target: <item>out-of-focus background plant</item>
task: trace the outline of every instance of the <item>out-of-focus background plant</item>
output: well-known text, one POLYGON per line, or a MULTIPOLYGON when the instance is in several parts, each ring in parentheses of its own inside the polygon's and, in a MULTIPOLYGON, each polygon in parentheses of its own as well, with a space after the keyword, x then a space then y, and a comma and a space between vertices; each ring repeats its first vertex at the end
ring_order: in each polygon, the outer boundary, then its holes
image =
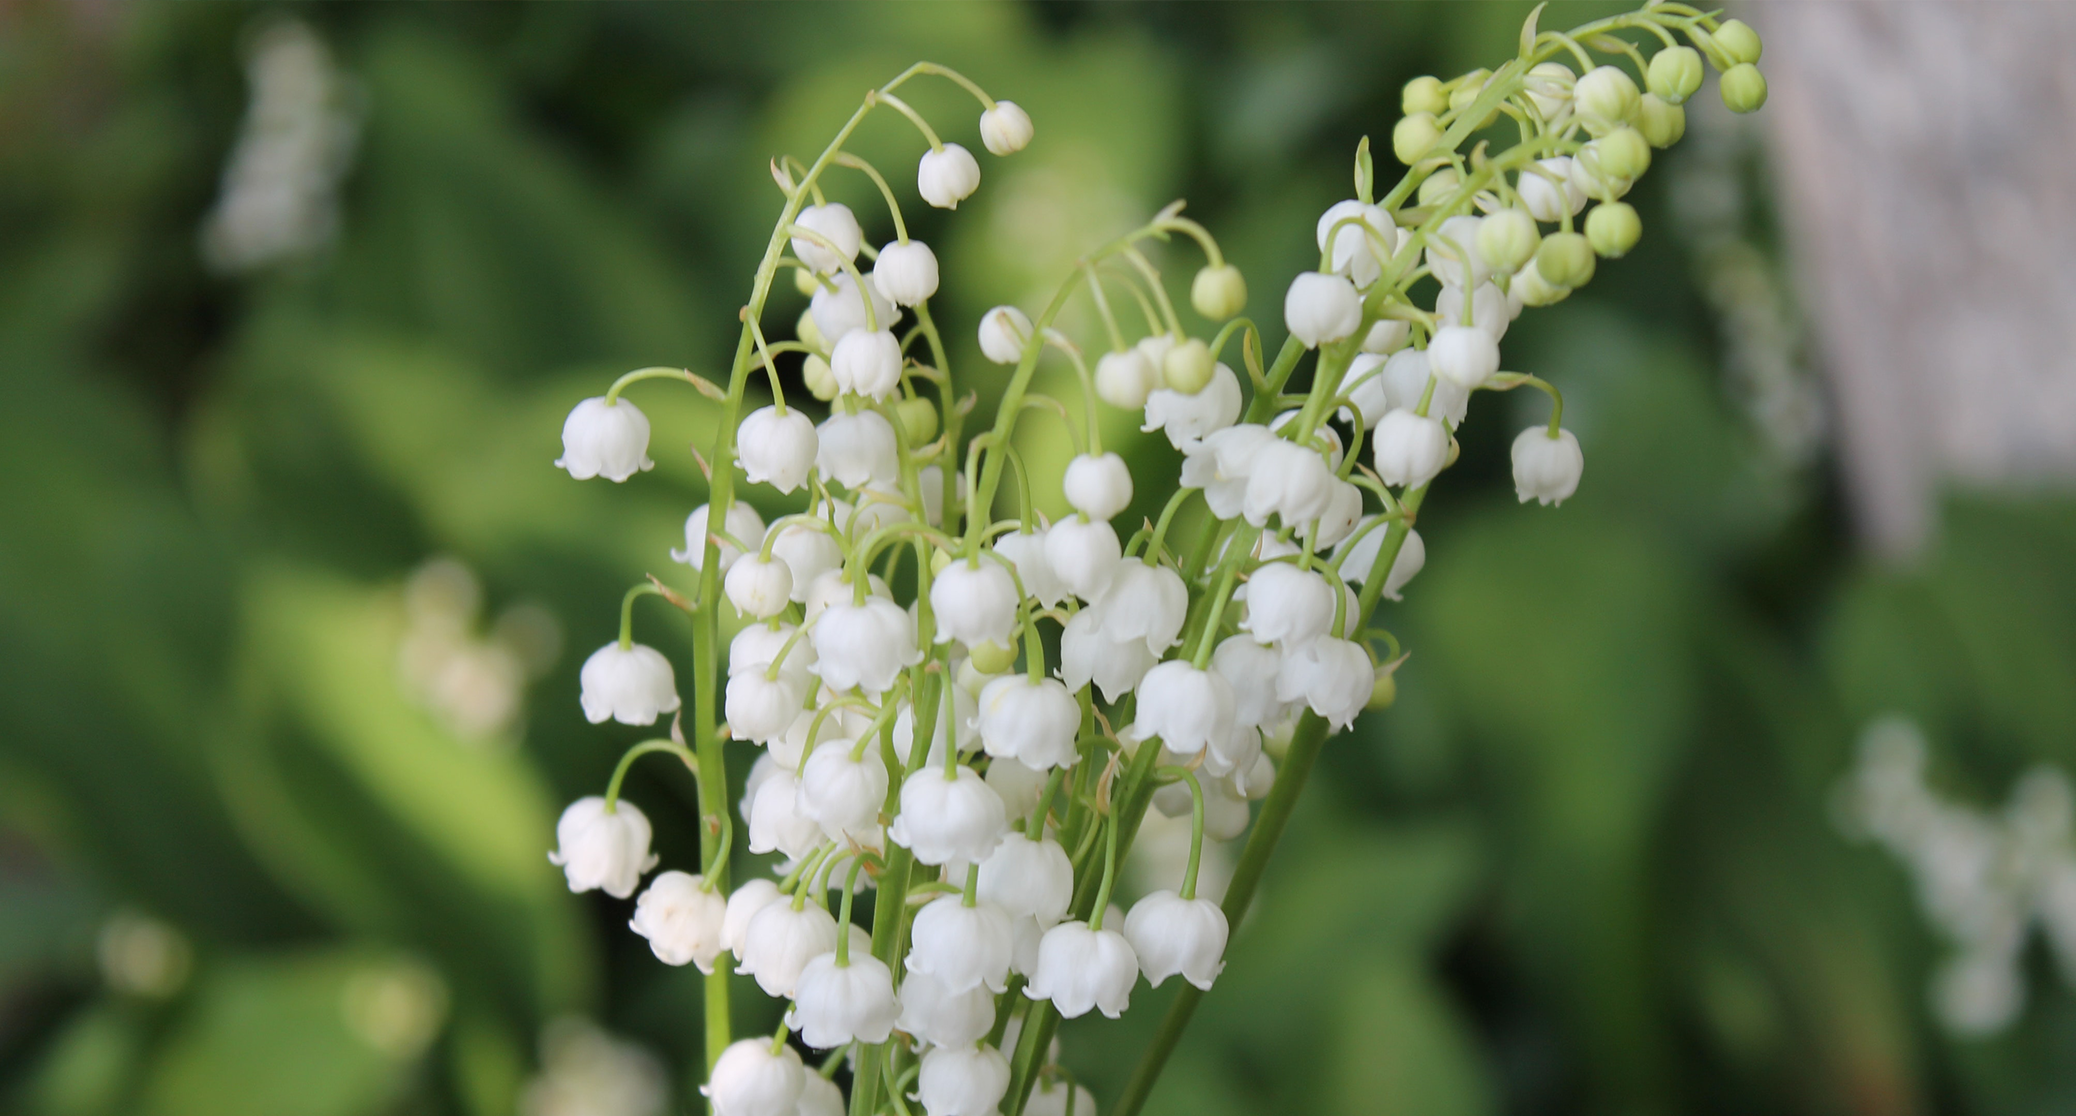
MULTIPOLYGON (((569 404, 628 367, 722 362, 774 202, 764 161, 826 134, 865 88, 921 56, 955 65, 1031 111, 1041 139, 974 202, 983 218, 919 231, 943 252, 955 321, 1057 282, 1083 244, 1182 196, 1250 278, 1256 318, 1314 255, 1315 215, 1346 193, 1353 140, 1388 135, 1405 79, 1459 72, 1510 51, 1526 5, 175 6, 36 3, 0 6, 0 792, 0 1109, 51 1114, 648 1116, 698 1107, 700 987, 621 929, 631 903, 569 894, 545 856, 559 804, 599 789, 627 740, 582 723, 571 653, 610 639, 619 590, 663 562, 704 484, 682 451, 624 490, 575 485, 551 465, 569 404)), ((1148 1110, 1173 1113, 2053 1112, 2076 1104, 2076 878, 2066 774, 2076 759, 2076 503, 1973 486, 1904 562, 1875 562, 1855 540, 1835 406, 1806 333, 1826 303, 1795 285, 1764 138, 1702 97, 1685 143, 1639 193, 1645 240, 1560 311, 1521 319, 1508 359, 1560 384, 1591 468, 1563 515, 1514 508, 1505 446, 1542 405, 1470 419, 1450 498, 1422 524, 1433 568, 1407 592, 1399 702, 1333 744, 1250 921, 1148 1110)), ((1071 1024, 1062 1039, 1101 1103, 1126 1076, 1159 1008, 1071 1024)), ((659 767, 631 777, 668 862, 695 860, 688 784, 659 767)), ((659 432, 708 428, 703 401, 659 392, 643 400, 659 432)), ((1129 455, 1171 452, 1120 430, 1105 439, 1129 455)), ((1557 26, 1602 14, 1585 3, 1546 16, 1557 26)))

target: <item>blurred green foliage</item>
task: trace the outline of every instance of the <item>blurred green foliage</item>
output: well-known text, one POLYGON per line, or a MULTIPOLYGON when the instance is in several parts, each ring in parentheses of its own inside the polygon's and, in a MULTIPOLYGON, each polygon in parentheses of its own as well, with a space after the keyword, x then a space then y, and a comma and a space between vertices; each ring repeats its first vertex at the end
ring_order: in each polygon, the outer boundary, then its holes
MULTIPOLYGON (((1032 111, 1040 139, 956 216, 918 212, 913 225, 943 256, 955 363, 977 367, 967 322, 993 302, 1036 298, 1088 243, 1182 195, 1249 277, 1256 317, 1274 322, 1283 281, 1312 257, 1315 213, 1344 194, 1355 138, 1387 134, 1405 78, 1463 70, 1509 51, 1524 5, 727 5, 299 6, 358 84, 366 120, 329 250, 240 280, 206 272, 195 242, 246 104, 241 51, 280 9, 247 5, 42 5, 0 10, 0 474, 0 1023, 0 1107, 56 1115, 511 1113, 547 1019, 584 1013, 661 1054, 689 1111, 700 1045, 698 984, 622 929, 628 903, 569 895, 543 857, 560 803, 598 789, 633 730, 584 725, 574 699, 579 655, 612 635, 619 591, 663 561, 704 487, 684 443, 708 437, 714 412, 694 393, 644 392, 660 467, 626 486, 572 483, 549 465, 567 406, 630 366, 718 367, 773 209, 766 159, 816 150, 862 90, 920 56, 954 65, 1032 111), (562 620, 564 654, 527 699, 520 747, 473 746, 410 700, 397 675, 408 574, 436 554, 466 561, 496 607, 534 600, 562 620), (115 911, 145 911, 191 945, 191 961, 129 977, 104 930, 115 911)), ((1582 493, 1559 512, 1514 504, 1504 447, 1539 402, 1481 404, 1422 524, 1430 565, 1389 620, 1413 652, 1396 706, 1335 743, 1221 979, 1152 1103, 1160 1113, 2048 1113, 2076 1100, 2076 1002, 2036 955, 2028 1015, 2001 1039, 1956 1043, 1931 1027, 1922 988, 1937 952, 1894 865, 1836 835, 1828 801, 1862 723, 1900 709, 1942 743, 1939 778, 1989 802, 2029 763, 2076 764, 2076 509, 1975 500, 1953 507, 1943 548, 1914 573, 1872 570, 1852 557, 1828 482, 1773 466, 1713 375, 1711 330, 1653 175, 1642 248, 1560 309, 1522 318, 1508 360, 1560 383, 1591 463, 1582 493)), ((1110 1097, 1171 992, 1142 990, 1128 1019, 1066 1027, 1066 1062, 1110 1097)), ((693 860, 689 780, 660 766, 632 777, 667 865, 693 860)), ((885 167, 907 166, 915 137, 876 117, 855 148, 885 167)), ((970 144, 970 103, 922 89, 913 100, 970 144)), ((1118 415, 1105 437, 1149 462, 1167 455, 1118 415)), ((682 661, 690 640, 654 617, 643 633, 682 661)), ((743 1021, 768 1026, 773 1007, 745 990, 743 1021)), ((1543 24, 1577 23, 1607 6, 1573 4, 1543 24)), ((860 181, 837 195, 876 214, 860 181)))

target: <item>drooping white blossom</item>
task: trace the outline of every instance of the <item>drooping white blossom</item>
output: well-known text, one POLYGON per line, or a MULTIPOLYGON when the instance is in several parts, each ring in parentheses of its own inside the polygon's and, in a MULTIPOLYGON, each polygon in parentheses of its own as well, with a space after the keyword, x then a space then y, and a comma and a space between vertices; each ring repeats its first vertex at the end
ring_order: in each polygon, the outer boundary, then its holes
POLYGON ((978 698, 978 730, 988 755, 1012 758, 1030 769, 1070 766, 1078 759, 1076 740, 1081 720, 1080 707, 1063 683, 1049 678, 1032 679, 1021 673, 1004 676, 989 683, 978 698))
POLYGON ((980 130, 985 148, 996 156, 1005 156, 1022 150, 1034 136, 1034 126, 1028 114, 1014 102, 1003 100, 995 103, 983 112, 980 122, 980 130))
POLYGON ((1012 933, 1010 914, 990 901, 981 900, 968 907, 959 894, 945 894, 924 905, 913 917, 907 968, 936 977, 948 992, 958 993, 981 985, 998 994, 1005 989, 1011 957, 1012 933))
MULTIPOLYGON (((741 556, 742 551, 737 544, 754 545, 754 540, 761 540, 765 528, 761 515, 747 503, 738 500, 732 502, 724 519, 724 531, 735 541, 721 540, 716 547, 723 573, 741 556)), ((687 565, 697 572, 703 569, 709 530, 710 505, 702 504, 688 516, 685 526, 686 546, 682 549, 671 549, 670 556, 673 561, 687 565)))
POLYGON ((649 941, 656 958, 676 967, 692 962, 703 974, 712 972, 714 959, 724 950, 723 930, 728 900, 716 891, 706 890, 704 877, 677 871, 660 872, 638 898, 635 913, 628 926, 649 941))
POLYGON ((1242 409, 1242 391, 1236 374, 1222 361, 1215 365, 1210 383, 1193 395, 1164 388, 1150 392, 1146 398, 1142 432, 1163 431, 1176 449, 1185 448, 1194 441, 1231 426, 1239 419, 1242 409))
POLYGON ((1227 918, 1217 904, 1202 898, 1184 900, 1175 891, 1159 890, 1140 898, 1126 917, 1123 930, 1150 985, 1158 987, 1167 977, 1179 974, 1201 990, 1208 990, 1224 966, 1223 955, 1228 936, 1227 918))
POLYGON ((744 471, 745 479, 751 483, 768 483, 783 493, 790 493, 801 486, 814 466, 818 448, 817 434, 812 420, 798 409, 788 409, 783 415, 774 407, 767 406, 753 411, 740 424, 736 439, 737 458, 744 471))
POLYGON ((1559 429, 1553 437, 1547 427, 1539 425, 1526 429, 1513 441, 1511 453, 1513 477, 1519 502, 1535 499, 1542 505, 1560 504, 1575 492, 1583 472, 1583 456, 1575 436, 1568 430, 1559 429))
POLYGON ((716 1062, 706 1084, 699 1091, 711 1100, 715 1116, 793 1116, 803 1091, 806 1072, 796 1051, 787 1046, 774 1053, 769 1037, 740 1039, 727 1047, 716 1062))
POLYGON ((1353 284, 1346 276, 1304 272, 1293 281, 1286 294, 1285 317, 1289 332, 1308 348, 1340 340, 1354 333, 1361 322, 1361 299, 1353 284))
POLYGON ((563 454, 554 464, 579 480, 600 476, 621 483, 636 473, 653 468, 654 463, 647 455, 651 427, 645 415, 631 402, 623 398, 610 403, 603 396, 582 400, 567 417, 562 432, 563 454))
POLYGON ((550 862, 563 868, 571 892, 602 890, 615 898, 624 899, 633 894, 642 874, 654 867, 658 859, 648 851, 652 829, 643 812, 622 798, 609 810, 604 797, 586 796, 567 807, 557 823, 557 850, 549 854, 550 862))
POLYGON ((820 274, 836 273, 843 263, 854 261, 863 243, 862 229, 849 207, 841 203, 804 206, 793 220, 795 225, 819 235, 834 247, 827 246, 810 237, 795 235, 789 243, 797 258, 820 274))
POLYGON ((900 1013, 889 967, 869 953, 851 952, 842 964, 833 951, 812 958, 802 970, 796 982, 792 1019, 806 1045, 825 1050, 854 1042, 877 1043, 887 1040, 900 1013))
POLYGON ((1034 330, 1031 319, 1015 306, 1001 305, 993 308, 982 316, 979 328, 979 344, 983 354, 989 360, 997 364, 1012 365, 1021 361, 1027 341, 1033 337, 1034 330))
POLYGON ((1043 933, 1036 965, 1024 991, 1033 1000, 1051 1000, 1063 1018, 1074 1019, 1098 1007, 1109 1018, 1118 1018, 1128 1006, 1130 993, 1139 973, 1138 958, 1124 935, 1110 928, 1094 930, 1086 922, 1075 920, 1056 925, 1043 933))
POLYGON ((670 661, 653 648, 635 642, 624 648, 616 641, 604 645, 587 658, 580 671, 580 703, 588 722, 598 724, 610 719, 629 725, 652 725, 660 714, 675 712, 681 706, 670 661))
POLYGON ((959 144, 946 142, 941 148, 926 152, 918 163, 918 192, 933 208, 956 209, 959 202, 972 194, 980 182, 980 169, 972 154, 959 144))
POLYGON ((971 863, 987 859, 1007 830, 1006 812, 1001 798, 974 770, 961 764, 949 779, 940 766, 920 769, 904 781, 900 794, 900 811, 888 831, 889 839, 910 849, 919 863, 938 866, 954 860, 971 863))
POLYGON ((1003 1053, 990 1045, 978 1044, 958 1047, 935 1047, 923 1055, 917 1081, 918 1095, 927 1116, 992 1116, 1009 1088, 1010 1068, 1003 1053))
POLYGON ((881 295, 898 306, 913 307, 933 296, 938 290, 940 277, 938 261, 928 245, 918 240, 892 242, 882 247, 872 273, 874 286, 881 295))

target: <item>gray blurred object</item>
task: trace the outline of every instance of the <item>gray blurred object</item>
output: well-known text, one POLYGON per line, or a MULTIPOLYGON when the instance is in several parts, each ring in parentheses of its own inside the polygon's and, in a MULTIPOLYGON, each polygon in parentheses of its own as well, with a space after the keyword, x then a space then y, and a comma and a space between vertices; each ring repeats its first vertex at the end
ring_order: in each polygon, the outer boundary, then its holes
POLYGON ((1812 303, 1806 308, 1832 382, 1847 477, 1862 536, 1883 556, 1907 560, 1934 535, 1941 489, 2062 486, 2076 478, 2076 76, 2067 65, 2067 44, 2076 38, 2076 5, 2053 3, 1840 3, 1752 4, 1746 15, 1764 37, 1772 98, 1767 111, 1794 253, 1812 303))

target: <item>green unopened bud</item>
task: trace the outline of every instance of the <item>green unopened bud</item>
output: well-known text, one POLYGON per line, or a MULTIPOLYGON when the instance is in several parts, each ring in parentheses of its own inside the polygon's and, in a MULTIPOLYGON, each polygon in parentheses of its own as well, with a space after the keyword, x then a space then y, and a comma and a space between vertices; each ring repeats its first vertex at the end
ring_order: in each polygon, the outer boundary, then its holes
POLYGON ((1536 261, 1532 260, 1509 279, 1509 293, 1518 294, 1524 306, 1539 307, 1551 305, 1564 299, 1570 292, 1569 288, 1555 287, 1542 278, 1536 261))
POLYGON ((1496 272, 1512 274, 1533 258, 1541 240, 1540 232, 1535 221, 1526 211, 1516 208, 1501 209, 1485 217, 1479 224, 1476 240, 1477 252, 1496 272))
POLYGON ((1688 46, 1672 46, 1659 51, 1651 60, 1647 70, 1648 90, 1670 105, 1678 105, 1698 90, 1702 83, 1704 74, 1703 61, 1698 51, 1688 46))
POLYGON ((828 363, 820 354, 809 354, 804 361, 803 372, 806 383, 812 395, 818 400, 825 402, 832 400, 838 393, 838 386, 828 363))
POLYGON ((1442 131, 1437 124, 1433 114, 1422 112, 1404 117, 1394 126, 1392 140, 1394 155, 1405 165, 1411 166, 1430 153, 1442 137, 1442 131))
POLYGON ((800 342, 813 350, 826 354, 830 351, 830 345, 821 332, 811 313, 804 310, 800 315, 796 323, 795 330, 796 336, 800 342))
POLYGON ((817 278, 813 273, 804 268, 795 268, 793 272, 795 287, 802 296, 811 296, 819 285, 817 278))
POLYGON ((927 443, 936 436, 938 425, 938 412, 935 405, 923 398, 908 398, 893 407, 909 446, 919 446, 927 443))
POLYGON ((1214 369, 1214 362, 1208 346, 1200 339, 1190 338, 1171 348, 1163 361, 1163 378, 1167 387, 1182 394, 1193 395, 1199 392, 1210 382, 1214 369))
POLYGON ((988 642, 982 642, 971 647, 969 653, 969 661, 978 672, 990 675, 1002 673, 1014 665, 1016 654, 1015 649, 988 642))
POLYGON ((1573 185, 1588 197, 1600 201, 1613 201, 1626 194, 1633 184, 1633 180, 1606 172, 1601 165, 1603 149, 1592 141, 1583 146, 1574 158, 1570 176, 1573 185))
POLYGON ((1765 78, 1756 66, 1749 63, 1740 63, 1721 74, 1720 89, 1723 101, 1734 113, 1753 113, 1763 106, 1767 98, 1767 86, 1765 78))
POLYGON ((1490 71, 1480 68, 1462 76, 1448 96, 1448 109, 1459 111, 1468 107, 1480 94, 1486 81, 1490 76, 1490 71))
POLYGON ((1223 321, 1236 315, 1246 306, 1247 288, 1243 277, 1237 268, 1228 263, 1217 267, 1206 267, 1199 270, 1192 283, 1191 296, 1192 307, 1202 316, 1212 321, 1223 321))
POLYGON ((1645 173, 1651 163, 1651 147, 1643 135, 1633 127, 1622 127, 1611 131, 1587 145, 1597 151, 1597 172, 1605 177, 1633 180, 1645 173))
POLYGON ((1396 702, 1397 690, 1394 672, 1386 670, 1378 672, 1373 683, 1373 689, 1365 708, 1370 711, 1377 711, 1389 708, 1396 702))
POLYGON ((932 553, 930 566, 933 576, 941 573, 953 562, 953 556, 949 551, 941 549, 934 549, 932 553))
POLYGON ((1595 271, 1595 252, 1586 237, 1580 234, 1559 232, 1544 237, 1536 256, 1536 269, 1542 279, 1552 286, 1568 289, 1580 287, 1590 281, 1595 271))
POLYGON ((1656 93, 1650 93, 1641 99, 1636 125, 1637 129, 1651 146, 1663 149, 1682 139, 1686 125, 1684 108, 1660 98, 1656 93))
POLYGON ((1714 35, 1714 41, 1735 64, 1755 64, 1761 59, 1763 44, 1757 32, 1740 20, 1730 19, 1720 24, 1714 35))
POLYGON ((1461 177, 1454 167, 1440 167, 1423 179, 1418 189, 1417 197, 1420 205, 1434 205, 1439 203, 1460 184, 1461 177))
POLYGON ((1634 82, 1625 71, 1612 66, 1600 66, 1579 78, 1574 88, 1573 101, 1576 113, 1605 123, 1618 125, 1629 122, 1637 108, 1640 94, 1634 82))
POLYGON ((1584 224, 1586 237, 1596 255, 1606 258, 1620 258, 1634 247, 1641 235, 1640 220, 1633 207, 1623 202, 1610 202, 1598 205, 1588 214, 1584 224))
POLYGON ((1402 113, 1407 116, 1422 114, 1437 115, 1449 108, 1449 98, 1440 80, 1432 76, 1422 76, 1409 81, 1402 89, 1402 113))

